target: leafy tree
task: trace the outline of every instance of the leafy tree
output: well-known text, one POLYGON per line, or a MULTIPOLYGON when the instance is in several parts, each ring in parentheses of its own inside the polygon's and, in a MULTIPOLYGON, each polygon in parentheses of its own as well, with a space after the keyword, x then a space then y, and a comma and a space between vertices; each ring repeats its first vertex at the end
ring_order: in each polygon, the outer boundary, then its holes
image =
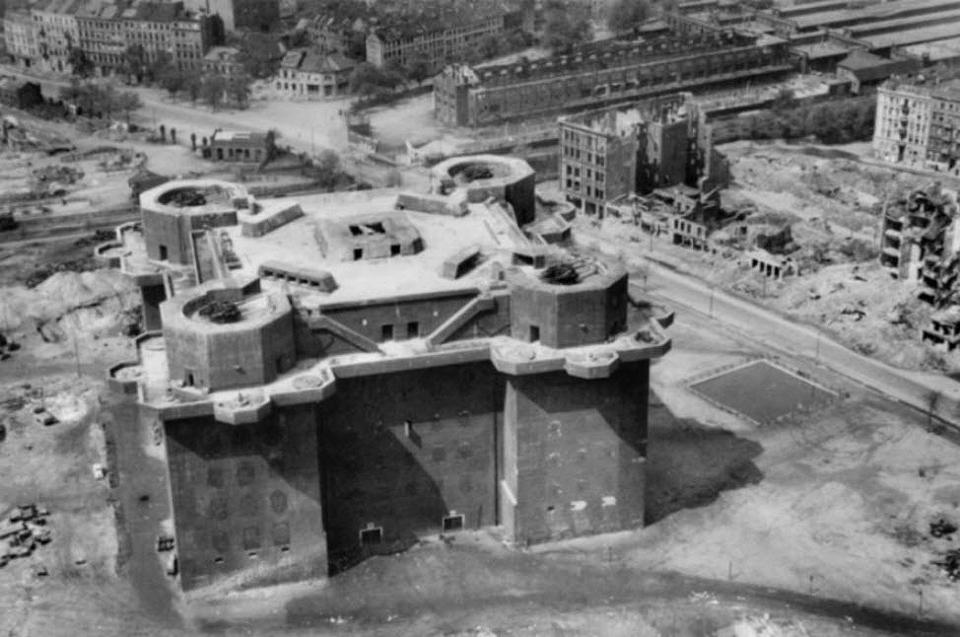
POLYGON ((72 69, 73 75, 83 78, 88 78, 94 73, 94 64, 89 58, 83 50, 77 47, 74 47, 69 50, 68 57, 68 63, 72 69))
POLYGON ((267 34, 248 33, 235 45, 238 50, 237 61, 247 74, 254 78, 261 79, 271 77, 277 73, 282 56, 278 44, 278 37, 267 34))
POLYGON ((226 89, 231 98, 236 105, 241 108, 245 108, 248 106, 251 93, 251 86, 252 78, 244 72, 240 72, 230 77, 226 83, 226 89))
POLYGON ((129 126, 130 123, 130 116, 133 111, 142 108, 143 104, 138 94, 132 91, 123 91, 116 96, 116 109, 125 114, 126 121, 129 126))
POLYGON ((384 70, 366 62, 357 66, 352 73, 350 79, 350 91, 363 96, 370 96, 392 91, 402 80, 396 73, 390 70, 384 70))
POLYGON ((191 101, 194 105, 201 95, 203 83, 200 77, 194 74, 188 74, 184 76, 183 85, 183 89, 187 94, 191 101))
POLYGON ((547 0, 544 6, 545 21, 544 32, 544 38, 545 44, 556 52, 569 52, 576 45, 590 40, 592 33, 589 17, 589 7, 585 4, 577 3, 572 0, 547 0))
POLYGON ((482 59, 488 59, 496 57, 502 53, 504 44, 500 37, 491 34, 486 36, 481 40, 477 49, 482 59))
POLYGON ((227 81, 225 77, 217 73, 213 73, 203 77, 201 81, 201 87, 200 91, 203 99, 214 111, 222 104, 227 87, 227 81))
POLYGON ((419 86, 423 81, 431 76, 432 66, 429 58, 425 52, 418 51, 408 63, 403 72, 405 76, 417 82, 419 86))
POLYGON ((164 76, 172 71, 176 70, 171 54, 166 51, 159 51, 156 58, 145 66, 145 73, 147 78, 151 83, 160 82, 164 76))
POLYGON ((770 109, 776 112, 781 112, 793 109, 797 104, 796 96, 793 90, 787 87, 782 87, 772 101, 770 109))
POLYGON ((188 79, 187 74, 175 67, 171 66, 163 71, 157 80, 160 86, 167 91, 171 98, 176 96, 182 91, 187 89, 188 79))
POLYGON ((138 83, 142 81, 146 72, 147 66, 147 59, 146 52, 142 45, 136 44, 127 47, 124 53, 124 57, 121 66, 121 70, 129 76, 135 78, 138 83))
POLYGON ((650 13, 650 3, 646 0, 618 0, 611 8, 607 18, 607 24, 609 29, 614 33, 629 31, 641 23, 649 17, 650 13))

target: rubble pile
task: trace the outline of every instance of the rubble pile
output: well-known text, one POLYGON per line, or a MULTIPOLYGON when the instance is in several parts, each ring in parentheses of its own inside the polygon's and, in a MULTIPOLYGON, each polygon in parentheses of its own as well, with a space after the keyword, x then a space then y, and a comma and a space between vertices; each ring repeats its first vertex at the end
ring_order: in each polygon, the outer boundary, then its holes
MULTIPOLYGON (((0 527, 0 558, 0 567, 6 566, 11 560, 30 557, 40 547, 49 544, 52 539, 52 534, 47 524, 48 511, 37 507, 36 503, 22 506, 19 506, 0 527)), ((44 570, 37 574, 46 574, 44 570)))

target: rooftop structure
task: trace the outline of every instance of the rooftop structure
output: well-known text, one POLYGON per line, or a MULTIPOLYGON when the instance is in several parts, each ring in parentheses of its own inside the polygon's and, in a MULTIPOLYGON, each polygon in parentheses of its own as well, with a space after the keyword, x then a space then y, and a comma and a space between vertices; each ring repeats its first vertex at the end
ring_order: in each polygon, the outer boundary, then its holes
POLYGON ((232 574, 276 580, 325 575, 329 565, 407 546, 421 535, 497 525, 510 540, 522 544, 642 525, 648 362, 670 349, 659 322, 629 323, 626 272, 617 263, 566 253, 531 239, 521 228, 532 193, 533 173, 522 161, 493 156, 455 158, 435 168, 432 192, 371 191, 262 201, 249 196, 241 185, 205 180, 168 182, 141 195, 142 229, 122 228, 122 268, 142 289, 148 335, 141 340, 136 374, 115 370, 112 383, 136 376, 143 421, 162 423, 183 588, 195 588, 232 574))

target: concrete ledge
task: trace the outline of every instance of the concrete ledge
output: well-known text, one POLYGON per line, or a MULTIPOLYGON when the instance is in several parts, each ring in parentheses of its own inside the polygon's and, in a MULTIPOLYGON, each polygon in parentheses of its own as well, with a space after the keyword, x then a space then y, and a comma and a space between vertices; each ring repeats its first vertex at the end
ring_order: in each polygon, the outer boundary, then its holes
POLYGON ((213 404, 207 400, 203 402, 187 403, 171 403, 159 405, 143 404, 143 408, 153 411, 161 421, 176 420, 201 417, 212 416, 214 412, 213 404))
POLYGON ((519 343, 512 343, 507 345, 491 346, 490 351, 490 359, 495 368, 502 373, 515 376, 545 373, 564 369, 564 357, 540 358, 535 348, 519 343))
POLYGON ((620 359, 616 352, 607 351, 605 352, 593 352, 583 355, 574 355, 566 357, 564 364, 564 369, 571 376, 589 380, 610 377, 620 365, 620 359))
POLYGON ((213 404, 213 414, 216 421, 226 424, 235 425, 256 424, 268 416, 273 410, 272 403, 269 396, 262 396, 247 404, 217 402, 213 404))
POLYGON ((338 378, 357 377, 444 366, 490 359, 490 348, 486 344, 475 347, 423 354, 402 358, 383 358, 367 361, 335 364, 330 368, 338 378))
POLYGON ((287 406, 320 402, 332 396, 336 391, 336 377, 327 369, 320 369, 297 376, 290 381, 294 388, 287 391, 277 391, 270 394, 271 401, 278 406, 287 406), (317 383, 310 382, 315 379, 317 383))

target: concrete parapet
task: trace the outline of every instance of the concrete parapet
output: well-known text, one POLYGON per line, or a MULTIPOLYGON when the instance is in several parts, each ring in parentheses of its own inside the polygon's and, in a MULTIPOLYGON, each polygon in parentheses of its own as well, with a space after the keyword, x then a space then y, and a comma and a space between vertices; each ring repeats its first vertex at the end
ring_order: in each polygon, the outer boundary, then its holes
POLYGON ((600 378, 606 378, 612 375, 619 366, 620 360, 617 352, 607 351, 601 351, 578 354, 569 354, 565 356, 564 368, 569 375, 589 380, 600 378))
POLYGON ((447 215, 459 217, 467 214, 466 199, 434 194, 426 194, 406 192, 397 194, 396 208, 402 210, 409 210, 433 214, 447 215))
POLYGON ((232 425, 251 425, 260 422, 272 413, 272 402, 269 396, 262 394, 250 395, 240 391, 234 400, 224 401, 217 401, 213 403, 213 416, 219 422, 232 425))
POLYGON ((246 213, 239 215, 241 234, 248 237, 260 237, 304 215, 303 211, 299 204, 292 203, 285 206, 279 206, 271 210, 266 210, 256 214, 246 213))

